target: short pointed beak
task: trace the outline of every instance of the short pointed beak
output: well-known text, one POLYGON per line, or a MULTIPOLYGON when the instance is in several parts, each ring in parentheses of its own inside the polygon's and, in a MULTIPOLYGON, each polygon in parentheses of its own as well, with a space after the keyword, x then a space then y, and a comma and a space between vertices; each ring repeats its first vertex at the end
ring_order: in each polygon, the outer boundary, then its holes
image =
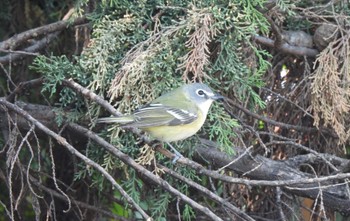
POLYGON ((224 100, 225 98, 225 97, 219 94, 213 94, 215 95, 211 96, 211 99, 214 100, 224 100))

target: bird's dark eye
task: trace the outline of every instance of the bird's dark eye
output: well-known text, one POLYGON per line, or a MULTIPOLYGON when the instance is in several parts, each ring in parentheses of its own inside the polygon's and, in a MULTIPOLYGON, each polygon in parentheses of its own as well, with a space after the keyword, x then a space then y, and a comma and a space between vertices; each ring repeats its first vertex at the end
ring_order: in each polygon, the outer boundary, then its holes
POLYGON ((201 96, 205 95, 204 91, 202 90, 198 90, 197 93, 200 97, 201 96))

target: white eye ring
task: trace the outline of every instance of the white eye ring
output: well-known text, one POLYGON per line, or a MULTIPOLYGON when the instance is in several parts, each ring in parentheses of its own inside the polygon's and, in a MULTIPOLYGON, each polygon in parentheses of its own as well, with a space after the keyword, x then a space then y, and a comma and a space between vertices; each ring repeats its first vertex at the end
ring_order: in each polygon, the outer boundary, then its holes
POLYGON ((197 95, 198 95, 202 97, 203 97, 207 94, 201 89, 199 89, 196 91, 197 95))

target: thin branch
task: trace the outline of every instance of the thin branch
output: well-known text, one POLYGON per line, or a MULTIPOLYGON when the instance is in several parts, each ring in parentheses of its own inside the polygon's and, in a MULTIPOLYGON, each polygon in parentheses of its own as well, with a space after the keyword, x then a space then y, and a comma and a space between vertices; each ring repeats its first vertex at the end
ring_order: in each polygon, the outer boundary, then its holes
POLYGON ((26 42, 28 39, 35 38, 41 35, 46 35, 41 39, 37 41, 32 45, 20 50, 22 53, 16 53, 12 52, 8 55, 0 57, 0 63, 4 65, 22 58, 25 56, 29 55, 33 56, 34 54, 42 49, 55 38, 56 38, 59 33, 64 29, 71 25, 71 26, 80 25, 88 22, 85 17, 79 17, 72 21, 67 20, 71 14, 70 10, 65 17, 64 20, 37 28, 26 31, 14 36, 11 38, 4 41, 0 43, 0 49, 4 50, 11 49, 10 51, 17 47, 24 42, 26 42))
MULTIPOLYGON (((27 173, 28 184, 29 184, 29 180, 36 186, 41 190, 45 191, 44 192, 48 193, 52 196, 53 196, 62 200, 66 200, 66 196, 61 194, 56 191, 49 188, 41 184, 41 182, 37 179, 30 175, 27 171, 29 171, 29 167, 25 168, 24 166, 20 165, 19 166, 23 173, 27 173)), ((130 221, 130 220, 123 217, 118 216, 112 213, 101 208, 96 207, 80 201, 74 199, 70 197, 69 198, 73 204, 74 205, 90 210, 91 210, 100 214, 102 214, 114 219, 124 221, 130 221)), ((38 194, 33 193, 35 197, 39 198, 43 198, 43 197, 36 195, 38 194)), ((44 175, 49 176, 52 180, 52 177, 47 174, 44 175)), ((60 184, 64 185, 66 184, 62 183, 60 184)), ((39 171, 34 171, 37 172, 39 171)))
POLYGON ((294 102, 282 95, 270 89, 265 87, 261 87, 260 89, 268 91, 268 93, 270 93, 279 98, 282 99, 287 102, 295 106, 300 110, 306 115, 312 118, 313 118, 313 115, 311 114, 306 110, 294 102))
POLYGON ((280 49, 282 45, 283 41, 283 37, 281 32, 277 25, 275 23, 271 18, 272 17, 266 16, 265 17, 270 24, 271 25, 271 29, 274 34, 276 38, 275 43, 274 41, 274 46, 276 49, 280 49))
POLYGON ((1 49, 5 50, 10 49, 14 50, 16 48, 20 45, 26 42, 30 39, 37 38, 43 35, 48 35, 48 34, 63 30, 70 26, 83 25, 81 24, 87 23, 87 21, 86 17, 81 17, 77 18, 72 21, 68 20, 64 20, 49 24, 23 32, 12 37, 2 42, 0 42, 0 49, 1 49))
MULTIPOLYGON (((80 201, 78 201, 72 198, 69 199, 72 201, 72 204, 89 210, 96 212, 99 214, 102 214, 109 217, 117 220, 126 221, 130 221, 130 220, 116 215, 111 212, 104 210, 101 208, 96 207, 80 201)), ((31 175, 30 179, 37 187, 45 192, 46 192, 55 197, 62 200, 66 200, 66 197, 62 195, 56 191, 46 187, 46 186, 43 185, 37 180, 33 177, 31 175)))
POLYGON ((336 138, 338 138, 336 134, 333 133, 333 132, 326 128, 319 128, 321 129, 310 127, 306 127, 288 124, 281 122, 276 121, 271 119, 257 114, 252 112, 230 99, 226 98, 225 101, 226 101, 224 106, 226 111, 231 115, 231 113, 229 105, 231 105, 237 108, 247 114, 255 118, 263 121, 267 123, 288 129, 293 129, 302 132, 313 133, 320 132, 324 132, 336 138))
POLYGON ((173 177, 182 181, 183 182, 196 189, 210 198, 221 204, 237 215, 240 219, 241 220, 248 220, 252 221, 255 219, 253 219, 245 213, 238 208, 228 202, 222 198, 212 192, 206 188, 187 178, 164 166, 158 164, 158 167, 173 177))
POLYGON ((338 171, 338 168, 337 168, 322 155, 318 152, 301 144, 295 143, 297 142, 287 141, 272 141, 266 144, 267 145, 278 144, 282 144, 294 146, 299 148, 310 153, 311 153, 320 158, 331 168, 335 171, 338 171))
POLYGON ((126 164, 130 166, 140 173, 154 182, 164 189, 176 196, 188 204, 195 209, 202 212, 213 220, 223 220, 219 217, 206 207, 203 206, 198 203, 171 186, 168 182, 157 176, 140 165, 127 155, 122 152, 117 148, 100 137, 92 131, 80 126, 76 124, 70 123, 68 126, 75 131, 92 140, 103 147, 117 157, 126 164))
POLYGON ((231 183, 243 184, 249 186, 288 186, 300 184, 308 184, 350 178, 350 173, 339 173, 339 174, 315 178, 310 178, 310 175, 285 165, 290 165, 289 161, 276 161, 258 155, 253 160, 251 155, 247 154, 244 158, 240 155, 230 156, 222 152, 215 148, 210 148, 198 146, 199 147, 195 147, 200 156, 210 160, 211 164, 217 164, 217 166, 221 166, 234 162, 229 168, 237 173, 242 174, 246 171, 248 171, 256 167, 256 164, 261 164, 265 166, 254 172, 255 176, 251 174, 247 174, 247 176, 257 179, 261 178, 261 180, 250 180, 228 176, 218 173, 215 171, 206 169, 201 165, 188 159, 182 158, 178 160, 181 163, 194 169, 200 174, 209 176, 216 179, 231 183), (271 165, 284 170, 290 170, 294 173, 305 176, 303 177, 291 176, 287 179, 283 179, 276 173, 283 171, 267 171, 268 167, 272 170, 271 165), (267 180, 267 175, 279 176, 277 180, 267 180), (234 159, 239 157, 242 158, 238 161, 234 161, 234 159))
POLYGON ((71 201, 69 196, 61 189, 57 183, 56 174, 56 169, 53 152, 53 145, 51 137, 49 140, 49 152, 51 164, 53 182, 55 187, 62 195, 66 197, 66 199, 68 202, 68 207, 65 211, 64 209, 63 212, 68 212, 71 208, 71 201))
POLYGON ((42 76, 41 78, 33 79, 28 81, 22 82, 20 82, 17 86, 6 98, 7 101, 12 102, 13 102, 16 96, 22 93, 29 88, 31 89, 40 86, 44 82, 44 78, 42 76))
POLYGON ((24 55, 37 56, 41 54, 37 53, 33 53, 24 51, 12 50, 8 50, 0 49, 0 53, 1 52, 16 54, 22 54, 24 55))
POLYGON ((35 125, 39 129, 48 135, 52 137, 61 145, 68 149, 71 153, 79 158, 84 161, 87 165, 91 166, 97 170, 110 181, 112 185, 118 189, 118 190, 128 202, 130 204, 136 208, 142 215, 146 220, 152 220, 152 218, 146 214, 140 206, 127 194, 124 190, 105 169, 95 162, 91 160, 82 154, 66 141, 66 139, 52 131, 34 118, 22 109, 15 105, 9 102, 2 98, 0 98, 0 104, 5 106, 12 111, 13 111, 23 117, 28 121, 35 125))
MULTIPOLYGON (((240 160, 229 167, 232 170, 240 174, 250 170, 253 171, 245 176, 259 180, 249 180, 236 178, 223 175, 206 169, 202 166, 198 164, 198 168, 194 168, 202 175, 206 175, 226 182, 239 183, 251 186, 259 186, 263 185, 272 186, 283 186, 284 190, 297 195, 315 199, 317 196, 320 188, 323 189, 323 194, 328 196, 324 198, 324 203, 330 208, 346 213, 350 213, 350 207, 347 206, 350 204, 350 199, 346 197, 348 189, 346 181, 338 184, 331 180, 341 180, 350 178, 350 173, 341 173, 334 175, 313 178, 311 174, 305 173, 299 170, 289 166, 283 161, 277 161, 265 158, 258 155, 253 159, 251 155, 247 155, 240 160), (255 170, 252 170, 258 163, 261 166, 255 170), (319 185, 321 183, 321 187, 319 185)), ((232 161, 237 156, 229 156, 225 153, 221 152, 215 148, 209 148, 197 147, 196 149, 200 156, 202 158, 206 159, 212 166, 219 167, 225 165, 232 161)), ((193 166, 192 161, 190 164, 185 164, 193 166)))
POLYGON ((286 218, 283 211, 282 207, 282 203, 281 199, 282 191, 280 187, 276 187, 276 203, 279 215, 280 215, 280 220, 285 221, 286 221, 286 218))
MULTIPOLYGON (((311 176, 293 168, 288 167, 286 163, 275 161, 258 156, 253 159, 249 154, 241 160, 249 162, 244 166, 249 166, 249 168, 243 168, 240 161, 231 165, 230 168, 237 172, 242 174, 248 171, 252 171, 246 176, 257 178, 263 180, 253 180, 241 179, 223 175, 214 171, 208 170, 199 164, 186 158, 181 158, 176 162, 189 166, 194 169, 199 173, 217 179, 227 182, 244 184, 249 186, 253 185, 280 186, 295 186, 300 185, 304 186, 307 184, 312 185, 311 186, 317 182, 328 182, 334 180, 338 180, 350 178, 350 173, 341 173, 331 176, 316 178, 309 178, 311 176), (265 180, 267 172, 271 175, 277 176, 271 181, 265 180), (274 168, 271 168, 266 167, 271 164, 277 164, 275 168, 276 170, 278 167, 278 171, 268 171, 274 168), (279 175, 275 173, 278 172, 289 176, 283 178, 278 176, 279 175), (261 168, 253 170, 251 169, 256 168, 257 164, 262 164, 261 168), (281 168, 290 170, 290 174, 286 171, 282 171, 281 168), (260 171, 263 169, 267 170, 265 172, 260 171), (290 176, 293 174, 298 175, 299 176, 290 176), (240 169, 236 168, 240 165, 240 169)), ((175 195, 179 196, 184 201, 188 203, 193 207, 203 212, 207 215, 211 215, 211 211, 207 209, 203 211, 201 206, 198 207, 196 202, 183 195, 164 181, 136 163, 126 155, 122 153, 116 148, 92 132, 75 124, 69 124, 69 127, 79 132, 103 146, 124 162, 134 168, 141 173, 147 176, 162 187, 175 195)), ((205 156, 212 153, 212 148, 209 152, 207 148, 196 148, 204 155, 206 159, 216 160, 221 163, 222 166, 233 161, 234 158, 227 156, 227 154, 216 151, 214 156, 205 156)), ((115 112, 113 107, 107 102, 100 102, 102 98, 75 83, 73 89, 79 88, 87 97, 109 107, 112 113, 115 112)), ((333 194, 327 193, 330 195, 327 204, 332 207, 335 207, 329 202, 335 199, 339 201, 336 206, 340 211, 347 211, 344 207, 344 203, 348 203, 348 201, 332 195, 333 194)), ((314 128, 301 127, 280 123, 284 126, 300 129, 304 131, 318 131, 314 128)), ((308 191, 298 190, 292 190, 295 191, 300 191, 296 194, 303 195, 307 194, 308 191)), ((266 119, 262 119, 269 122, 270 120, 266 119)), ((311 193, 310 197, 315 197, 311 193)), ((261 116, 256 115, 258 119, 261 116)))
POLYGON ((93 101, 94 101, 103 107, 108 111, 115 116, 121 116, 122 114, 115 109, 110 103, 105 100, 100 96, 96 94, 90 90, 81 86, 81 85, 77 83, 72 79, 67 79, 69 80, 63 80, 63 85, 67 86, 72 89, 81 94, 85 97, 93 101))
POLYGON ((308 154, 299 155, 289 158, 287 161, 288 164, 292 166, 296 167, 302 164, 309 163, 309 164, 314 163, 319 163, 320 160, 324 158, 326 159, 333 164, 337 165, 338 171, 345 172, 350 172, 350 161, 349 159, 345 159, 332 154, 324 153, 319 153, 318 155, 312 154, 314 153, 310 153, 308 154), (318 157, 320 156, 324 157, 322 158, 318 157))

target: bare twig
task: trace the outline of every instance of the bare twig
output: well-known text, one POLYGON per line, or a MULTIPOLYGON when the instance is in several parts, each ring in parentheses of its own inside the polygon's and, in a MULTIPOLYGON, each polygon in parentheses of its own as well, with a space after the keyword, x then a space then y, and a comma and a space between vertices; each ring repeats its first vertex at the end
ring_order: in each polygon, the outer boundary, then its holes
POLYGON ((261 87, 260 89, 268 91, 268 93, 270 93, 277 97, 282 99, 291 104, 295 106, 300 110, 306 115, 312 118, 313 118, 313 115, 311 114, 306 110, 294 102, 282 95, 278 93, 277 93, 270 89, 265 87, 261 87))
POLYGON ((337 168, 330 162, 321 154, 314 150, 303 145, 299 144, 295 142, 289 141, 272 141, 269 143, 265 145, 278 144, 283 144, 288 145, 295 146, 303 150, 313 154, 321 159, 331 168, 335 171, 338 171, 338 168, 337 168))
POLYGON ((281 199, 282 191, 280 187, 276 187, 276 201, 278 212, 280 216, 280 220, 285 221, 286 221, 286 218, 283 211, 282 207, 282 203, 281 199))
POLYGON ((167 182, 158 176, 155 175, 137 163, 131 158, 109 143, 90 130, 87 129, 76 124, 70 123, 69 127, 75 131, 92 140, 106 149, 126 164, 130 166, 140 173, 154 182, 164 189, 176 196, 188 204, 195 209, 202 212, 213 220, 223 220, 219 217, 206 207, 203 206, 198 203, 182 193, 173 187, 167 182))
POLYGON ((86 17, 80 17, 73 20, 74 21, 64 20, 60 21, 29 30, 16 35, 0 43, 0 49, 4 50, 11 49, 13 50, 30 39, 37 38, 40 36, 45 35, 66 29, 67 27, 72 26, 80 25, 86 23, 87 23, 87 21, 86 17))
POLYGON ((295 125, 288 124, 281 122, 276 121, 263 116, 257 114, 252 112, 230 99, 226 98, 225 100, 227 101, 225 105, 224 106, 226 111, 230 114, 231 114, 229 106, 227 104, 231 105, 239 109, 245 113, 255 118, 263 121, 270 124, 278 126, 284 128, 289 129, 293 129, 302 132, 314 133, 317 132, 324 132, 336 138, 338 136, 331 131, 326 128, 319 128, 321 129, 310 127, 306 127, 295 125))
POLYGON ((0 64, 7 64, 14 61, 18 60, 25 56, 29 55, 33 56, 37 52, 43 48, 56 37, 61 31, 69 26, 81 25, 82 24, 87 23, 87 19, 85 17, 81 17, 77 18, 72 21, 67 20, 72 13, 72 10, 70 10, 63 19, 62 21, 61 21, 33 29, 23 32, 8 39, 0 43, 0 50, 6 50, 10 49, 9 52, 11 54, 1 57, 0 58, 0 64), (36 38, 41 35, 45 35, 41 40, 35 41, 32 45, 20 50, 20 53, 16 53, 16 51, 12 51, 22 44, 30 39, 36 38))
POLYGON ((72 89, 81 94, 87 98, 94 101, 105 108, 108 111, 115 116, 121 116, 122 114, 117 111, 116 110, 110 103, 105 100, 100 96, 89 90, 83 87, 77 83, 72 79, 67 79, 69 80, 63 80, 63 84, 66 86, 67 86, 72 89))
POLYGON ((9 102, 13 102, 15 98, 15 96, 20 94, 21 93, 25 90, 29 88, 31 88, 31 89, 41 85, 43 83, 44 79, 43 77, 35 79, 34 79, 24 82, 19 83, 17 86, 6 98, 9 102))
POLYGON ((212 192, 206 188, 187 178, 182 176, 174 171, 164 166, 160 165, 158 165, 160 169, 161 169, 167 173, 175 178, 180 180, 185 183, 195 188, 210 198, 221 204, 237 215, 240 219, 241 220, 254 220, 249 216, 238 208, 228 202, 222 198, 212 192))
POLYGON ((37 53, 33 53, 24 51, 12 50, 8 50, 0 49, 0 53, 1 52, 16 54, 22 54, 24 55, 37 56, 41 54, 37 53))
MULTIPOLYGON (((297 195, 315 199, 318 194, 319 188, 324 188, 323 193, 328 196, 323 198, 325 206, 346 213, 350 212, 348 205, 350 203, 349 199, 345 197, 348 191, 346 182, 338 184, 330 181, 335 180, 342 180, 350 177, 350 173, 340 173, 336 175, 315 178, 311 175, 289 166, 283 161, 277 161, 265 158, 261 156, 256 156, 253 160, 248 154, 240 160, 229 167, 232 170, 240 174, 255 168, 257 164, 261 165, 259 168, 251 172, 248 177, 262 180, 252 180, 240 179, 219 174, 214 171, 207 170, 200 165, 196 168, 194 167, 200 174, 209 176, 226 182, 239 183, 251 186, 260 185, 277 186, 283 186, 284 190, 297 195)), ((200 156, 210 161, 210 164, 217 166, 222 166, 232 161, 236 157, 229 156, 214 148, 207 148, 197 147, 200 156)), ((190 164, 186 163, 186 165, 195 166, 192 162, 190 164)))
MULTIPOLYGON (((93 211, 99 213, 97 214, 102 214, 109 217, 117 220, 126 221, 130 221, 130 220, 116 215, 111 212, 105 210, 101 208, 96 207, 80 201, 75 200, 71 198, 70 199, 74 205, 93 211)), ((62 200, 66 200, 66 196, 62 195, 56 191, 49 188, 43 185, 37 180, 35 178, 31 176, 30 179, 38 188, 48 193, 53 196, 62 200)))
POLYGON ((146 220, 152 220, 151 217, 146 214, 143 210, 125 191, 103 167, 91 160, 82 154, 66 141, 66 139, 52 131, 34 118, 22 109, 15 105, 9 102, 2 98, 0 98, 0 104, 5 106, 12 111, 13 111, 23 117, 30 122, 36 126, 36 127, 55 139, 58 143, 66 148, 73 154, 85 162, 86 164, 91 166, 97 170, 102 174, 110 181, 113 186, 117 188, 126 200, 139 211, 146 220))
POLYGON ((196 147, 196 149, 203 158, 210 159, 212 164, 219 164, 216 166, 222 166, 234 161, 234 162, 229 168, 241 174, 256 167, 256 164, 262 164, 263 166, 253 174, 249 174, 249 177, 253 177, 257 179, 261 178, 263 180, 250 180, 228 176, 215 172, 217 171, 208 170, 198 163, 182 158, 179 159, 180 163, 188 166, 196 170, 201 174, 230 183, 237 183, 252 186, 288 186, 298 184, 310 184, 320 182, 345 179, 350 177, 350 173, 341 173, 324 177, 312 178, 307 174, 290 167, 285 167, 290 163, 287 161, 277 161, 265 158, 259 155, 255 157, 257 159, 248 159, 253 157, 247 153, 245 157, 237 156, 230 156, 214 148, 210 148, 196 147), (288 175, 289 179, 282 179, 279 175, 279 179, 268 181, 268 175, 273 176, 278 176, 277 171, 269 172, 267 169, 273 170, 271 163, 277 168, 285 170, 290 169, 297 173, 305 177, 293 177, 292 173, 288 175), (238 157, 242 159, 238 161, 233 160, 238 157), (265 170, 267 172, 261 172, 265 170))

